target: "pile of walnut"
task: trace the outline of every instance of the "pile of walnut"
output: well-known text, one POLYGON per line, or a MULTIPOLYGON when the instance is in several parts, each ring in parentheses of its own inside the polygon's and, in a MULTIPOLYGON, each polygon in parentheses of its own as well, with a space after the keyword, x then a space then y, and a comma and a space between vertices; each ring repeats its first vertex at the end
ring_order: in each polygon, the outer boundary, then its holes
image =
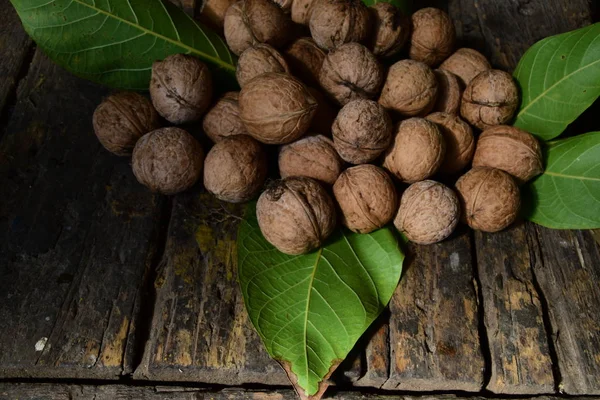
POLYGON ((236 75, 241 91, 226 93, 213 104, 211 74, 206 65, 189 55, 173 55, 153 65, 150 92, 152 103, 139 94, 123 93, 108 97, 94 113, 94 129, 103 146, 118 155, 132 154, 133 171, 138 180, 152 190, 170 195, 189 188, 203 175, 204 188, 225 202, 245 202, 258 197, 256 213, 263 236, 283 253, 302 254, 318 248, 334 230, 338 221, 353 231, 367 234, 391 222, 414 243, 431 244, 448 238, 461 219, 472 228, 490 233, 502 230, 515 221, 520 207, 519 186, 543 171, 540 147, 533 135, 509 125, 519 105, 519 91, 510 74, 492 68, 486 58, 476 50, 465 48, 455 49, 455 31, 449 16, 439 9, 425 8, 408 17, 386 2, 367 7, 359 0, 243 0, 212 10, 215 24, 221 23, 228 46, 239 58, 236 75), (204 133, 215 143, 205 157, 200 143, 182 128, 158 128, 158 114, 173 124, 202 123, 204 133), (279 179, 266 184, 268 172, 267 150, 278 151, 279 179), (409 59, 389 62, 406 48, 409 59))

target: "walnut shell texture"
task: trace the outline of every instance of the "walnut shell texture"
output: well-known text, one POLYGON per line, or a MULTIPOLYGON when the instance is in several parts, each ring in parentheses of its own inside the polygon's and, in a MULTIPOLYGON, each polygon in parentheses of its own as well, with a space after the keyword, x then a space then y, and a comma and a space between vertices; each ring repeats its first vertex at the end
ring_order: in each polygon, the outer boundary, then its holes
POLYGON ((260 43, 266 43, 278 49, 287 43, 290 35, 290 22, 289 17, 285 15, 284 11, 274 2, 270 0, 241 0, 229 7, 225 16, 224 27, 224 35, 227 43, 232 52, 239 56, 245 50, 253 45, 260 43))
POLYGON ((452 175, 466 168, 473 158, 473 154, 475 150, 475 138, 471 127, 456 115, 439 112, 427 115, 426 119, 435 123, 438 127, 444 139, 446 146, 446 151, 444 160, 439 170, 440 173, 446 175, 452 175))
POLYGON ((438 85, 438 93, 436 102, 433 111, 442 112, 453 114, 457 114, 459 113, 462 96, 462 86, 457 76, 450 72, 439 69, 434 71, 438 85))
POLYGON ((313 9, 315 4, 318 0, 293 0, 291 10, 291 15, 292 21, 298 24, 304 25, 308 26, 313 9))
POLYGON ((430 66, 435 66, 447 58, 452 53, 456 38, 455 28, 451 19, 447 13, 439 9, 430 7, 421 9, 416 12, 412 15, 412 31, 410 41, 409 55, 411 59, 423 62, 430 66))
POLYGON ((311 36, 320 47, 327 50, 331 50, 340 46, 345 43, 355 42, 360 43, 366 43, 369 37, 371 28, 369 11, 367 7, 363 4, 361 0, 316 0, 310 16, 309 25, 311 36))
POLYGON ((339 112, 332 126, 332 132, 334 145, 341 158, 352 164, 363 164, 373 161, 387 149, 391 143, 393 126, 391 119, 383 107, 373 100, 358 99, 347 103, 339 112))
POLYGON ((172 195, 183 191, 194 185, 201 175, 204 161, 204 153, 200 143, 184 130, 176 127, 168 127, 155 130, 143 136, 138 141, 134 149, 132 157, 132 166, 133 172, 139 182, 154 192, 159 192, 166 195, 172 195))
POLYGON ((473 229, 485 232, 496 232, 504 229, 514 222, 518 214, 520 206, 520 196, 519 189, 514 179, 507 173, 501 170, 487 167, 474 167, 457 181, 456 186, 463 211, 463 219, 473 229))
POLYGON ((342 45, 329 53, 325 59, 319 76, 319 80, 322 87, 328 94, 340 104, 344 105, 350 101, 362 98, 367 99, 375 98, 378 94, 383 80, 383 69, 373 54, 363 45, 356 43, 348 43, 342 45))
POLYGON ((225 138, 213 146, 206 156, 204 167, 204 185, 207 190, 221 200, 232 203, 238 203, 248 201, 257 196, 267 177, 267 156, 260 144, 250 136, 244 135, 238 135, 225 138))
POLYGON ((230 6, 236 2, 236 0, 206 0, 202 2, 200 13, 200 21, 208 25, 217 31, 222 33, 224 25, 225 14, 230 6))
POLYGON ((146 97, 134 92, 121 92, 107 97, 95 110, 93 116, 93 125, 95 134, 105 149, 119 156, 126 156, 131 154, 138 139, 147 133, 160 127, 159 117, 151 102, 146 97))
POLYGON ((301 79, 309 86, 318 86, 319 73, 327 54, 310 38, 306 37, 301 37, 296 40, 288 47, 284 53, 289 66, 293 74, 301 79))
POLYGON ((375 55, 381 57, 390 57, 400 52, 408 40, 410 32, 410 18, 403 14, 401 10, 389 3, 380 2, 375 4, 370 7, 371 19, 373 26, 372 42, 370 47, 375 55))
POLYGON ((502 170, 510 174, 516 179, 519 184, 523 184, 543 172, 542 153, 540 145, 536 138, 529 133, 516 127, 501 125, 486 130, 481 134, 478 140, 473 161, 473 167, 490 167, 502 170))
POLYGON ((395 227, 406 236, 412 242, 425 245, 439 242, 450 236, 455 229, 460 218, 460 206, 458 198, 454 191, 443 184, 430 180, 426 180, 412 184, 406 189, 401 198, 399 210, 394 220, 395 227))
POLYGON ((479 73, 491 69, 491 65, 485 56, 476 50, 468 48, 460 48, 442 63, 439 68, 452 73, 459 77, 465 86, 469 84, 479 73))
POLYGON ((246 133, 246 129, 241 120, 238 101, 239 92, 226 92, 206 114, 203 119, 203 130, 208 137, 215 143, 228 136, 241 135, 246 133))
POLYGON ((342 213, 342 223, 352 231, 360 233, 369 233, 384 226, 393 219, 397 206, 397 194, 393 182, 384 170, 374 165, 364 164, 347 169, 340 176, 333 186, 333 192, 342 213))
POLYGON ((204 63, 192 56, 181 54, 175 54, 169 56, 162 61, 157 61, 153 63, 149 90, 153 104, 160 115, 173 124, 181 124, 196 121, 200 119, 211 103, 213 91, 212 77, 209 69, 204 63))
POLYGON ((426 179, 436 173, 444 160, 445 150, 445 143, 442 135, 436 124, 424 119, 415 117, 402 121, 396 128, 392 146, 386 151, 383 167, 389 171, 399 179, 407 183, 412 183, 426 179))
POLYGON ((240 116, 249 134, 259 141, 269 144, 282 144, 292 142, 305 134, 309 127, 318 105, 315 99, 303 83, 290 75, 279 73, 266 73, 252 79, 242 88, 239 96, 240 116))
POLYGON ((256 209, 259 227, 265 239, 283 253, 294 255, 307 253, 320 247, 324 241, 335 229, 336 221, 335 207, 332 199, 325 189, 316 181, 310 178, 302 177, 291 177, 276 182, 264 191, 259 198, 256 209))
POLYGON ((461 106, 461 115, 470 123, 480 129, 484 130, 496 125, 502 125, 508 123, 513 117, 519 105, 519 94, 518 89, 511 75, 505 71, 497 70, 487 70, 476 76, 469 84, 466 88, 463 94, 461 106))
POLYGON ((323 135, 314 135, 305 137, 292 143, 282 146, 279 153, 278 161, 280 174, 283 179, 292 176, 304 176, 315 179, 326 184, 333 185, 342 171, 343 167, 343 162, 336 151, 331 140, 323 135))
POLYGON ((428 114, 432 109, 437 98, 438 88, 436 77, 432 70, 426 64, 413 60, 401 60, 390 67, 388 74, 379 99, 379 103, 385 108, 396 112, 403 116, 422 116, 428 114))
POLYGON ((241 88, 250 80, 255 77, 264 73, 271 72, 289 73, 288 65, 282 55, 270 45, 266 44, 260 43, 246 49, 239 57, 236 70, 236 78, 241 88))

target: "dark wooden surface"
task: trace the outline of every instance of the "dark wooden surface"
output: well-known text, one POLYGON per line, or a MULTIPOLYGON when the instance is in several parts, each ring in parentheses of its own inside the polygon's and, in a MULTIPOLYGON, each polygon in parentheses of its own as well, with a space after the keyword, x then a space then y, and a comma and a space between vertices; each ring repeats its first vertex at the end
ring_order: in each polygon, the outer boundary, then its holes
MULTIPOLYGON (((235 233, 243 207, 222 204, 198 188, 171 198, 151 195, 135 181, 127 159, 109 155, 97 142, 91 128, 91 113, 108 90, 73 77, 46 59, 27 38, 7 0, 0 1, 0 126, 0 378, 118 379, 122 374, 139 385, 151 381, 182 381, 226 385, 289 385, 278 364, 268 357, 245 312, 236 281, 235 233)), ((392 300, 390 308, 365 335, 331 380, 343 391, 352 386, 374 389, 440 392, 457 391, 522 395, 556 393, 600 395, 600 234, 592 232, 556 232, 522 222, 500 234, 475 234, 462 230, 440 245, 411 247, 401 283, 392 300)), ((526 48, 543 37, 584 26, 593 20, 598 6, 585 0, 512 1, 480 0, 433 1, 450 12, 456 24, 460 44, 482 50, 496 67, 511 70, 526 48)), ((209 392, 191 387, 16 385, 5 383, 0 384, 0 398, 84 399, 293 399, 290 390, 209 392)), ((192 15, 200 8, 197 0, 173 0, 192 15)), ((364 399, 366 395, 342 391, 331 398, 364 399)), ((376 399, 400 398, 394 394, 376 399)))

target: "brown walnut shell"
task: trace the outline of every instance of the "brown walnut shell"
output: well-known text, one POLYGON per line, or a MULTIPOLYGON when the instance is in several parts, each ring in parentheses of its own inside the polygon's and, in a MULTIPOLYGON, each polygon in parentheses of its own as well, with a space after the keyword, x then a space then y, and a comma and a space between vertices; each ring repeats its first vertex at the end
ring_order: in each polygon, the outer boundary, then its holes
POLYGON ((426 119, 437 124, 446 145, 446 151, 444 160, 439 170, 440 174, 449 175, 457 173, 467 167, 473 158, 473 154, 475 150, 475 140, 472 129, 469 125, 457 116, 452 114, 437 112, 427 116, 426 119))
POLYGON ((411 59, 423 62, 430 66, 434 66, 438 64, 448 57, 452 53, 455 43, 456 35, 453 23, 448 14, 440 9, 430 7, 419 10, 412 15, 412 31, 410 41, 409 55, 411 59))
POLYGON ((210 71, 204 63, 192 56, 181 54, 175 54, 169 56, 162 61, 153 62, 150 86, 149 89, 153 105, 160 115, 173 124, 181 124, 199 120, 210 105, 213 91, 212 78, 210 71))
POLYGON ((457 181, 456 185, 463 212, 462 219, 473 229, 488 232, 496 232, 504 229, 514 222, 518 214, 520 206, 520 196, 519 189, 514 179, 504 171, 487 167, 474 167, 457 181))
POLYGON ((289 73, 288 65, 280 53, 271 46, 267 44, 261 43, 248 48, 240 55, 236 69, 236 78, 241 88, 251 79, 264 73, 270 72, 289 73))
POLYGON ((370 17, 368 9, 361 0, 316 0, 310 16, 309 25, 311 36, 320 47, 327 50, 332 50, 340 46, 345 43, 355 42, 360 43, 366 43, 369 37, 371 28, 370 17))
POLYGON ((273 0, 286 14, 290 14, 293 2, 293 0, 273 0))
POLYGON ((333 99, 342 105, 357 99, 371 99, 377 96, 383 80, 383 69, 373 54, 363 45, 356 43, 348 43, 342 45, 329 53, 325 59, 319 76, 319 80, 322 87, 333 99))
POLYGON ((388 74, 379 99, 379 103, 385 108, 396 112, 403 116, 409 116, 425 115, 429 113, 435 104, 438 91, 438 86, 435 74, 428 66, 420 62, 412 60, 401 60, 390 67, 388 74))
POLYGON ((343 172, 333 186, 333 192, 342 213, 342 223, 352 231, 360 233, 369 233, 384 226, 392 220, 396 211, 397 203, 397 195, 393 182, 384 170, 374 165, 366 164, 349 168, 343 172))
POLYGON ((523 184, 543 172, 542 153, 540 145, 537 139, 529 133, 516 127, 501 125, 485 130, 479 137, 473 161, 473 167, 490 167, 502 170, 510 174, 516 179, 519 184, 523 184))
POLYGON ((199 17, 200 21, 222 34, 224 25, 224 21, 226 13, 229 7, 234 4, 237 0, 204 0, 201 5, 200 15, 199 17))
POLYGON ((168 127, 155 130, 143 136, 138 141, 134 149, 132 157, 132 166, 133 172, 139 182, 154 192, 170 195, 184 191, 194 185, 201 175, 204 161, 204 153, 200 143, 187 132, 179 128, 173 127, 168 127))
POLYGON ((202 126, 205 133, 214 143, 218 142, 227 136, 241 135, 246 133, 246 129, 241 120, 238 101, 239 92, 226 92, 207 113, 204 117, 202 126))
POLYGON ((242 89, 239 96, 240 116, 249 134, 259 141, 269 144, 282 144, 292 142, 305 134, 309 127, 318 105, 315 99, 303 83, 290 75, 278 73, 267 73, 250 80, 242 89))
POLYGON ((352 164, 363 164, 373 161, 391 145, 393 127, 391 119, 383 107, 373 100, 358 99, 347 103, 339 112, 332 126, 332 132, 334 145, 341 158, 352 164))
POLYGON ((459 113, 463 90, 458 77, 452 73, 444 70, 439 69, 434 71, 438 85, 438 93, 436 102, 433 111, 442 112, 453 114, 457 114, 459 113))
POLYGON ((464 91, 461 106, 461 116, 473 125, 482 130, 488 129, 493 126, 506 124, 512 119, 519 105, 519 94, 518 89, 511 75, 504 71, 496 70, 487 70, 476 76, 469 84, 464 91))
POLYGON ((267 177, 267 157, 261 145, 248 135, 239 135, 225 138, 213 146, 206 156, 204 167, 204 185, 207 190, 221 200, 232 203, 246 202, 257 196, 267 177))
POLYGON ((315 179, 326 184, 333 185, 343 169, 343 162, 333 146, 333 142, 328 138, 322 135, 306 136, 299 140, 283 146, 280 150, 278 160, 280 174, 283 179, 292 176, 303 176, 315 179))
POLYGON ((370 7, 371 18, 373 25, 373 29, 372 42, 370 47, 375 55, 379 57, 390 57, 400 52, 408 40, 410 32, 410 18, 403 14, 401 10, 389 3, 382 2, 377 3, 370 7))
POLYGON ((388 149, 385 155, 383 166, 400 180, 408 183, 412 183, 426 179, 436 173, 444 160, 445 150, 445 143, 442 135, 436 124, 421 118, 411 118, 401 122, 396 128, 392 146, 388 149))
POLYGON ((485 56, 476 50, 468 48, 460 48, 442 63, 439 68, 452 73, 459 77, 465 86, 469 84, 479 73, 491 69, 491 65, 485 56))
POLYGON ((253 45, 260 43, 266 43, 278 49, 287 43, 290 35, 290 22, 289 17, 285 15, 284 11, 274 2, 270 0, 241 0, 229 7, 225 16, 224 27, 224 34, 227 44, 232 52, 239 56, 245 50, 253 45))
POLYGON ((308 25, 310 20, 311 15, 317 0, 293 0, 291 10, 291 15, 292 21, 298 24, 304 25, 308 25))
POLYGON ((259 198, 256 208, 258 223, 262 233, 266 240, 282 252, 291 255, 303 254, 319 248, 335 228, 336 222, 335 206, 329 194, 318 182, 310 178, 302 177, 291 177, 276 182, 264 191, 259 198))
POLYGON ((137 93, 131 92, 122 92, 107 97, 95 110, 93 116, 93 125, 95 134, 105 149, 119 156, 126 156, 131 154, 138 139, 147 133, 160 127, 159 117, 151 102, 145 97, 137 93))
POLYGON ((290 68, 293 74, 301 79, 309 86, 318 86, 319 74, 326 56, 326 54, 311 38, 301 37, 293 42, 284 53, 290 68))
POLYGON ((413 183, 402 195, 399 209, 394 221, 396 228, 406 236, 412 242, 425 245, 439 242, 450 236, 455 229, 460 218, 460 206, 458 198, 454 191, 443 184, 430 180, 413 183))

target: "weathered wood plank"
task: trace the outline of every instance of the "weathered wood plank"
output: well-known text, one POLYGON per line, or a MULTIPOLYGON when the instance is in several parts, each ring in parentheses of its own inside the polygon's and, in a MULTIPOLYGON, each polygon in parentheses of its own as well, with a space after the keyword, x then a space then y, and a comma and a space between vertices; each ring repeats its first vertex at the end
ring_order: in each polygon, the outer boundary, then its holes
POLYGON ((404 275, 390 304, 390 329, 391 363, 390 377, 383 388, 420 391, 449 390, 479 391, 483 384, 484 360, 480 344, 479 329, 478 301, 473 273, 473 263, 469 233, 464 230, 453 237, 435 245, 410 247, 409 258, 405 263, 404 275))
MULTIPOLYGON (((297 395, 291 390, 246 390, 233 388, 216 391, 212 391, 208 388, 204 388, 169 386, 141 386, 109 385, 98 386, 88 385, 71 385, 27 383, 21 384, 0 383, 0 400, 82 400, 86 399, 103 400, 297 400, 297 395)), ((421 396, 374 394, 364 394, 359 392, 345 391, 337 392, 330 389, 325 398, 335 400, 483 400, 487 398, 474 396, 468 397, 449 394, 434 394, 421 396)), ((539 396, 530 399, 541 400, 557 400, 561 397, 539 396)), ((572 400, 598 400, 600 397, 593 397, 571 397, 572 400)))
POLYGON ((128 340, 135 331, 143 278, 153 253, 162 199, 149 193, 135 181, 128 160, 111 155, 100 146, 91 128, 91 114, 107 90, 69 75, 37 50, 29 74, 19 87, 18 100, 5 134, 0 143, 0 186, 3 192, 0 207, 0 291, 2 298, 0 305, 0 377, 17 377, 115 378, 131 369, 133 349, 128 340))
POLYGON ((372 328, 377 328, 372 336, 368 336, 369 339, 365 349, 365 358, 366 362, 363 366, 366 370, 364 374, 355 384, 357 386, 362 386, 375 387, 379 388, 383 386, 389 377, 390 361, 389 326, 389 316, 387 312, 378 319, 372 328), (383 321, 379 321, 382 317, 386 317, 383 321))
POLYGON ((532 265, 540 263, 539 252, 528 233, 525 224, 520 224, 505 231, 494 234, 476 233, 477 265, 483 299, 484 317, 491 357, 491 378, 486 388, 495 393, 518 394, 554 393, 554 379, 552 369, 552 362, 543 317, 542 305, 533 281, 532 265))
POLYGON ((534 263, 534 273, 547 302, 549 315, 552 326, 552 338, 556 349, 560 374, 559 391, 570 394, 600 394, 600 292, 598 285, 600 278, 600 247, 595 241, 591 231, 559 231, 536 227, 542 256, 542 263, 534 263))
MULTIPOLYGON (((0 15, 0 58, 3 62, 0 62, 0 117, 7 102, 16 89, 17 81, 18 77, 32 45, 31 41, 23 29, 19 19, 14 9, 8 0, 0 0, 0 9, 4 11, 0 15)), ((0 127, 0 135, 2 130, 0 127)))

